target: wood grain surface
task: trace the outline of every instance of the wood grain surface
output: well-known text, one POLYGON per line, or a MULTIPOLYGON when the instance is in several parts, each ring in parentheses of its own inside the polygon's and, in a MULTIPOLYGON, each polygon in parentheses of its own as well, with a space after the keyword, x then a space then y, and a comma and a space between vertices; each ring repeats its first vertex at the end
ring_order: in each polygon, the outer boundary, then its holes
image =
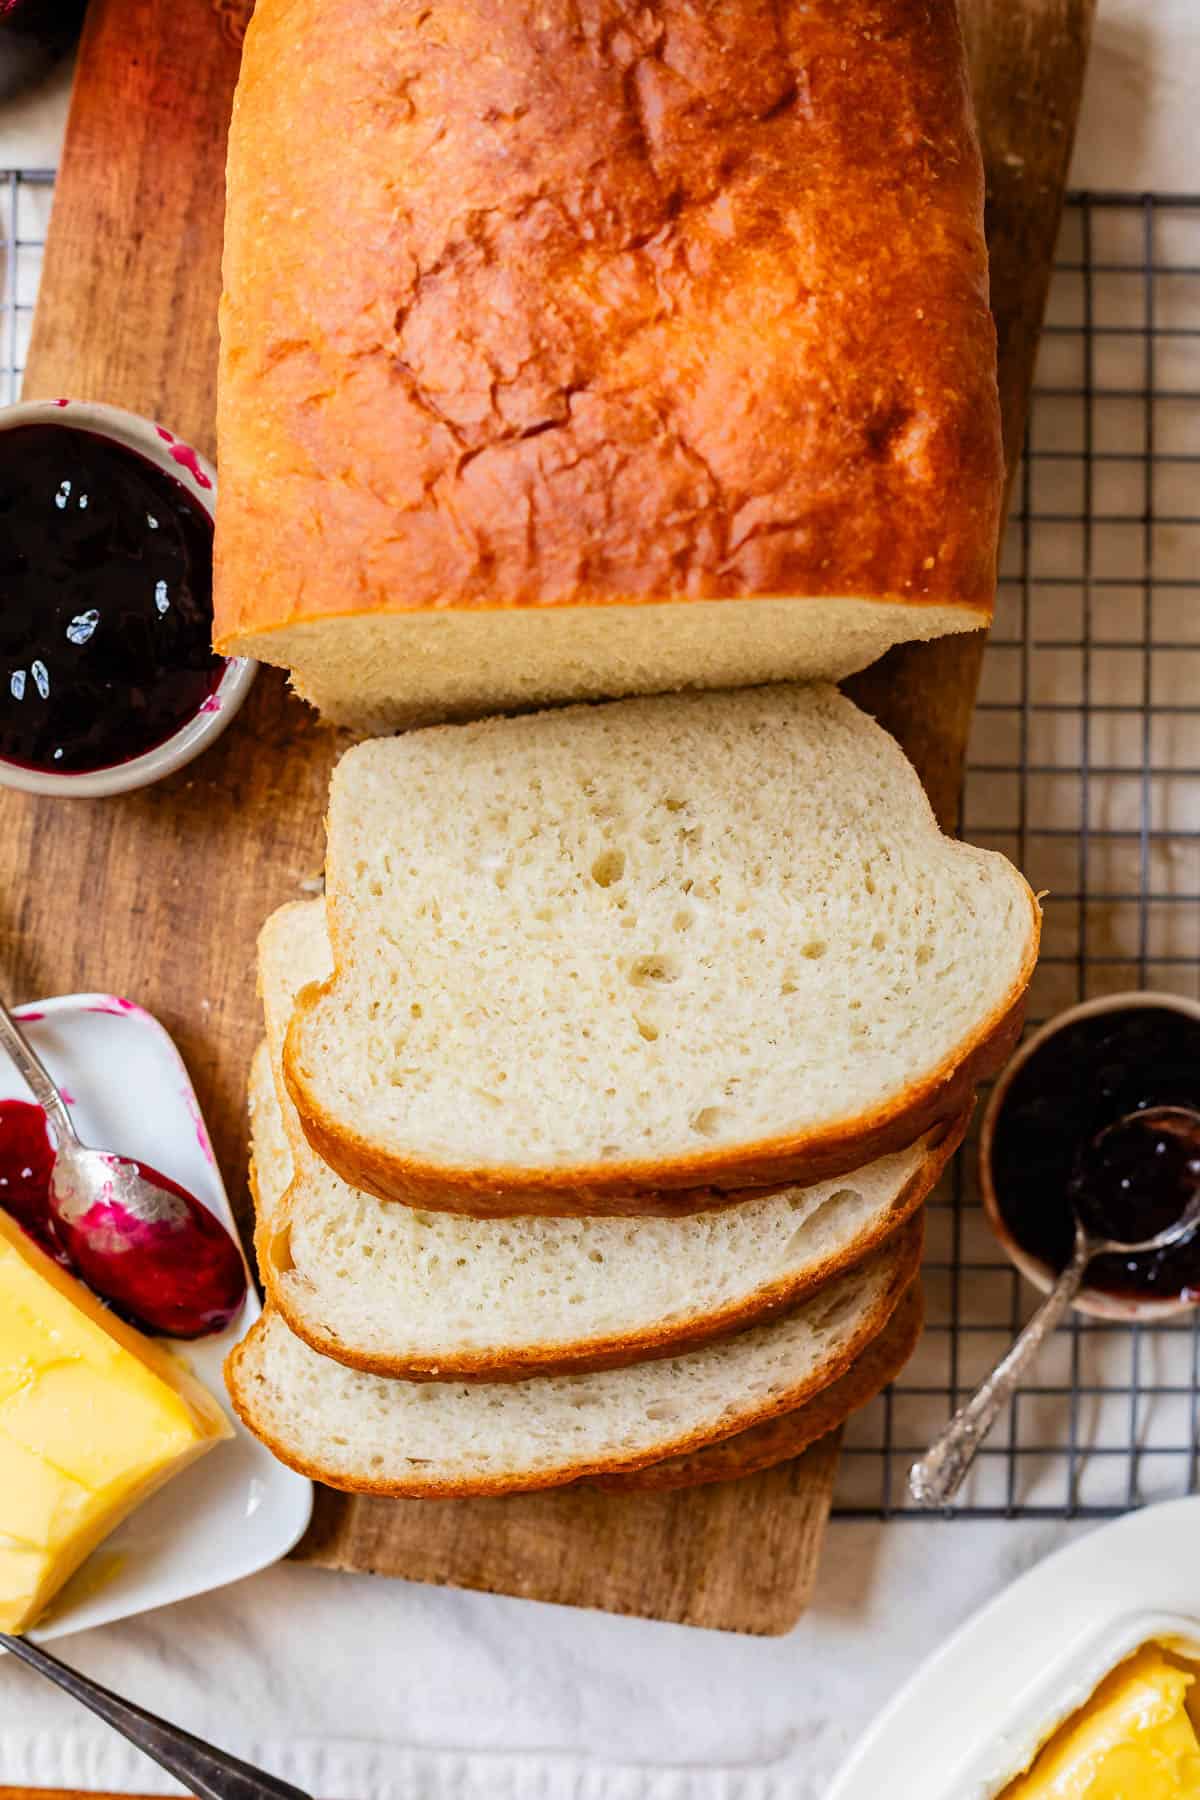
MULTIPOLYGON (((242 715, 214 751, 153 790, 112 800, 67 802, 0 793, 0 981, 15 1000, 92 987, 125 992, 149 1007, 174 1035, 190 1068, 235 1205, 246 1220, 244 1082, 260 1026, 252 953, 260 921, 321 867, 326 779, 341 744, 286 692, 278 672, 264 670, 242 715)), ((237 0, 91 0, 25 378, 25 395, 102 399, 151 415, 211 452, 225 129, 237 64, 237 0)), ((756 1633, 789 1630, 808 1596, 835 1475, 836 1443, 829 1440, 786 1468, 697 1493, 602 1497, 584 1492, 450 1503, 389 1502, 320 1494, 314 1526, 297 1553, 308 1561, 756 1633)), ((1085 61, 1093 0, 963 0, 989 175, 989 224, 1009 461, 1019 445, 1085 61)), ((894 653, 851 685, 912 756, 944 822, 953 822, 982 643, 961 639, 894 653)))

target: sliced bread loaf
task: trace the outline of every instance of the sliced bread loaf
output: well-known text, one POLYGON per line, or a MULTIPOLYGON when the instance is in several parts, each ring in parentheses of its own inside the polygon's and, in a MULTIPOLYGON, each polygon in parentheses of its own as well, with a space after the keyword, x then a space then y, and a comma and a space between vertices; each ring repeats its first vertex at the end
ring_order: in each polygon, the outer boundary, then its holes
POLYGON ((594 1477, 590 1485, 613 1492, 666 1491, 743 1478, 797 1456, 875 1398, 904 1368, 919 1341, 925 1313, 920 1280, 913 1282, 881 1333, 871 1342, 843 1376, 801 1406, 716 1443, 636 1470, 594 1477))
POLYGON ((314 900, 281 907, 267 922, 259 938, 259 981, 269 1033, 253 1064, 250 1105, 259 1208, 258 1261, 271 1298, 294 1332, 315 1348, 353 1367, 391 1375, 502 1379, 542 1372, 617 1366, 686 1349, 781 1310, 864 1257, 904 1222, 927 1194, 962 1136, 966 1115, 852 1175, 679 1220, 521 1217, 485 1221, 400 1206, 350 1188, 309 1147, 275 1069, 296 989, 328 974, 331 964, 322 904, 314 900))
POLYGON ((327 905, 335 974, 299 997, 286 1042, 285 1075, 311 1144, 348 1181, 387 1198, 481 1215, 525 1212, 671 1214, 727 1203, 731 1191, 812 1183, 865 1165, 962 1110, 974 1085, 1011 1047, 1036 955, 1040 912, 1027 884, 1003 857, 942 837, 913 770, 893 740, 832 687, 814 685, 660 697, 421 731, 352 748, 334 773, 329 814, 327 905))
POLYGON ((860 1268, 829 1283, 787 1317, 680 1356, 621 1369, 485 1384, 387 1379, 348 1368, 310 1349, 270 1306, 226 1361, 226 1380, 232 1403, 243 1421, 283 1462, 329 1485, 355 1492, 431 1498, 519 1491, 553 1486, 609 1471, 631 1469, 714 1442, 799 1406, 839 1378, 887 1323, 917 1273, 922 1229, 918 1216, 860 1268))

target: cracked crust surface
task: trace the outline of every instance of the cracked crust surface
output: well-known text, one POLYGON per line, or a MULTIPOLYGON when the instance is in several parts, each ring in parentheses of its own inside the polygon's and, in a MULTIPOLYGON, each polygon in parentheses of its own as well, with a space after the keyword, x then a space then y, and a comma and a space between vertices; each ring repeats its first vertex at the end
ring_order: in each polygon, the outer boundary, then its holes
MULTIPOLYGON (((954 0, 660 0, 641 6, 586 0, 260 0, 248 38, 231 133, 219 417, 222 473, 217 542, 217 640, 288 660, 287 631, 335 618, 522 608, 540 611, 777 596, 848 596, 928 611, 935 630, 988 622, 1002 471, 979 169, 954 0)), ((321 687, 319 637, 307 678, 321 687)))

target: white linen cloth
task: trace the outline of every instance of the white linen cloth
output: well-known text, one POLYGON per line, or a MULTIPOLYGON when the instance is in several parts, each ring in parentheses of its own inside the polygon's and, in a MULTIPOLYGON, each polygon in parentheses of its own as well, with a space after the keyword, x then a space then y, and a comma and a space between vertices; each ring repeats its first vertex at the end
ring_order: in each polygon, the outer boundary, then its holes
MULTIPOLYGON (((761 1640, 285 1565, 221 1592, 52 1646, 87 1673, 326 1800, 817 1800, 861 1729, 922 1658, 983 1601, 1083 1526, 912 1522, 835 1522, 829 1531, 814 1603, 790 1637, 761 1640)), ((32 1673, 0 1657, 0 1783, 145 1793, 176 1791, 160 1772, 32 1673)))

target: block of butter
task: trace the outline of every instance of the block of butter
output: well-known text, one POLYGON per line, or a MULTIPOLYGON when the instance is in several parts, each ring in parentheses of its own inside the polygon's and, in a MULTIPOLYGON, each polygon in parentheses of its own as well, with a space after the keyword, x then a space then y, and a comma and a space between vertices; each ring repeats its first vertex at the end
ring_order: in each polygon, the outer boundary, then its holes
POLYGON ((168 1353, 113 1316, 87 1288, 48 1259, 5 1214, 0 1211, 0 1630, 19 1633, 35 1623, 55 1594, 99 1542, 156 1489, 232 1432, 220 1408, 199 1382, 168 1353))
POLYGON ((1029 1770, 1004 1789, 1000 1800, 1196 1800, 1200 1793, 1200 1745, 1188 1706, 1196 1672, 1158 1644, 1147 1644, 1112 1671, 1078 1712, 1071 1716, 1045 1744, 1029 1770))

